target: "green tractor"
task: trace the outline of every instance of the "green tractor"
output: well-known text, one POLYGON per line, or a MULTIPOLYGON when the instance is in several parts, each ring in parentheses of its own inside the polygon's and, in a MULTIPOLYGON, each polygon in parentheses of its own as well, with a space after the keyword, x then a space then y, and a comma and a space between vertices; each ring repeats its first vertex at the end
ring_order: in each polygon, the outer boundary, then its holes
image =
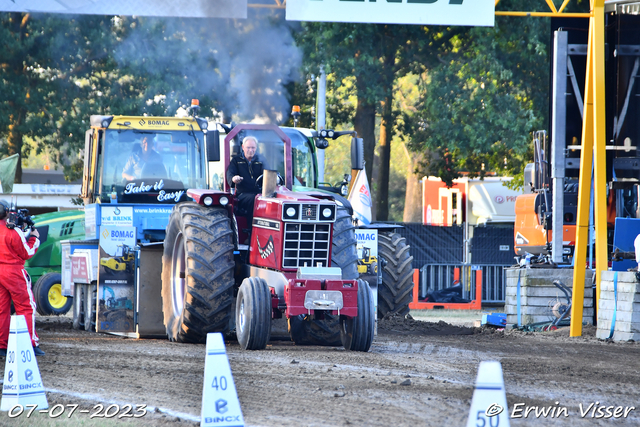
POLYGON ((37 307, 37 312, 42 315, 62 315, 68 312, 72 306, 72 298, 64 296, 62 292, 61 267, 61 240, 80 240, 85 238, 84 210, 68 210, 38 215, 33 217, 36 227, 40 234, 40 246, 36 254, 24 264, 32 280, 32 289, 37 307))

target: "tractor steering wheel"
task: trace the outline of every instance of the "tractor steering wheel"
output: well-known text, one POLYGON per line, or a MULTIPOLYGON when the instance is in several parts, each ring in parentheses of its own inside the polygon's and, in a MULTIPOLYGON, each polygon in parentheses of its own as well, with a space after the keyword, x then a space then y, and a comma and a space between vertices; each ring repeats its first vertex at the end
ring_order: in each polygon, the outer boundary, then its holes
MULTIPOLYGON (((262 183, 264 174, 261 174, 256 180, 256 186, 261 189, 262 189, 262 183)), ((284 180, 280 174, 278 172, 277 177, 277 185, 279 186, 284 185, 284 180)))

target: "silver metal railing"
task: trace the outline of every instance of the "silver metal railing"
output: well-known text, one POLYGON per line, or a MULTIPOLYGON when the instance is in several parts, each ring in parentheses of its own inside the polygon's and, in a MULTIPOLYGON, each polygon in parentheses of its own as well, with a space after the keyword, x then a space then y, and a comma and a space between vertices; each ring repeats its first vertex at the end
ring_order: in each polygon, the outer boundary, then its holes
POLYGON ((482 303, 505 303, 506 276, 505 269, 511 266, 507 265, 451 264, 429 263, 424 265, 420 270, 420 281, 419 298, 422 299, 429 293, 454 286, 455 271, 458 269, 458 275, 462 288, 462 297, 471 300, 475 299, 476 283, 476 270, 482 270, 482 303))

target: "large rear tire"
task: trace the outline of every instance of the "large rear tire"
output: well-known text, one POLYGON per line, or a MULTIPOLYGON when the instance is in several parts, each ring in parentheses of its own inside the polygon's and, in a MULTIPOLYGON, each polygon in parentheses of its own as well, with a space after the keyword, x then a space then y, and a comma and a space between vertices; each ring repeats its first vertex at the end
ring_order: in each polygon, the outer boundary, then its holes
POLYGON ((331 267, 340 267, 342 270, 342 280, 353 280, 358 279, 359 275, 357 267, 358 262, 357 245, 353 221, 346 208, 338 206, 336 214, 336 220, 334 224, 332 244, 331 267))
POLYGON ((375 329, 375 317, 373 296, 370 288, 368 282, 360 279, 358 282, 358 316, 351 318, 341 315, 341 340, 346 350, 366 352, 369 351, 373 340, 375 329))
POLYGON ((271 300, 271 293, 267 284, 263 279, 254 277, 244 279, 239 289, 236 304, 236 333, 238 341, 241 347, 246 350, 261 350, 265 348, 270 339, 272 311, 271 300))
MULTIPOLYGON (((346 208, 337 206, 336 217, 333 229, 331 260, 331 266, 342 268, 342 280, 354 280, 358 278, 357 264, 358 260, 357 249, 357 243, 355 235, 355 226, 346 208)), ((299 345, 342 346, 339 315, 325 314, 323 319, 316 319, 312 316, 302 315, 296 316, 289 319, 289 330, 292 341, 299 345)))
POLYGON ((164 244, 162 278, 162 291, 164 322, 169 341, 204 343, 208 332, 228 333, 233 317, 232 311, 234 282, 233 233, 226 209, 222 208, 207 208, 192 202, 183 202, 175 206, 170 217, 164 244))
POLYGON ((378 315, 380 319, 386 315, 390 315, 394 314, 405 315, 409 313, 409 304, 412 300, 413 282, 412 278, 413 274, 412 262, 413 258, 410 254, 410 246, 406 244, 406 239, 397 233, 389 232, 379 232, 378 239, 379 244, 378 251, 379 258, 383 258, 382 265, 382 283, 378 289, 378 315))
POLYGON ((67 313, 71 308, 73 303, 73 299, 62 295, 61 274, 56 272, 49 272, 40 277, 34 285, 32 289, 36 303, 36 309, 38 313, 45 316, 52 315, 62 315, 67 313))

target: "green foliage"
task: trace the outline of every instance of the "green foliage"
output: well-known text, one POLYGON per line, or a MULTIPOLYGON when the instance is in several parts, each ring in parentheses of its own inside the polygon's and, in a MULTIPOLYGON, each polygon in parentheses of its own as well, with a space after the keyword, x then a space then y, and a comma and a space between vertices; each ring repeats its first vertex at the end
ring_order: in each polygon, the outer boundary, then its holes
POLYGON ((497 18, 495 28, 470 28, 455 35, 443 43, 440 64, 424 73, 419 85, 421 96, 415 113, 404 113, 404 129, 411 150, 431 153, 422 164, 421 172, 440 177, 449 185, 465 170, 471 177, 482 176, 491 171, 503 175, 514 175, 522 172, 530 143, 530 132, 546 126, 548 87, 548 19, 524 20, 517 18, 497 18))
MULTIPOLYGON (((297 127, 308 128, 316 128, 316 117, 315 113, 316 109, 316 85, 315 76, 307 76, 306 79, 300 82, 290 82, 286 87, 290 97, 292 106, 296 105, 300 107, 300 116, 297 123, 297 127)), ((294 127, 294 119, 290 114, 281 125, 294 127)))
POLYGON ((90 15, 0 14, 0 92, 4 95, 0 101, 0 155, 19 152, 26 158, 31 154, 32 146, 23 143, 23 137, 33 139, 36 154, 48 150, 54 163, 63 165, 68 178, 77 179, 82 169, 78 153, 84 146, 84 135, 89 126, 89 115, 174 115, 178 107, 189 104, 192 98, 200 99, 201 116, 211 116, 214 112, 225 111, 225 121, 251 119, 258 117, 273 121, 283 120, 288 113, 288 95, 285 85, 297 80, 300 57, 289 28, 271 19, 275 15, 268 11, 252 11, 249 20, 178 19, 96 16, 90 15))
MULTIPOLYGON (((427 62, 431 49, 427 49, 434 33, 426 27, 407 25, 324 23, 303 23, 303 32, 299 33, 297 38, 298 44, 305 50, 305 65, 307 73, 312 73, 322 66, 334 76, 332 88, 336 94, 341 90, 347 93, 353 91, 357 97, 357 104, 346 104, 330 101, 337 122, 352 123, 354 128, 364 140, 366 169, 369 177, 373 178, 374 151, 376 144, 374 137, 375 119, 376 110, 381 116, 385 131, 385 144, 391 144, 397 112, 390 105, 393 95, 394 81, 415 67, 417 53, 423 53, 418 61, 427 62), (344 82, 353 82, 353 87, 342 88, 344 82)), ((370 179, 377 210, 378 219, 386 220, 388 216, 389 182, 391 181, 389 151, 382 150, 377 172, 378 180, 370 179)))
POLYGON ((303 23, 303 31, 297 34, 297 44, 304 49, 305 55, 304 69, 308 73, 317 75, 319 67, 323 66, 327 72, 335 74, 334 88, 338 88, 346 77, 363 77, 370 80, 372 84, 365 88, 360 88, 359 97, 375 103, 381 96, 380 88, 372 82, 380 74, 380 67, 378 59, 374 54, 380 41, 377 31, 377 25, 369 24, 303 23))
POLYGON ((0 147, 0 154, 20 153, 25 158, 29 156, 34 146, 37 155, 46 149, 51 151, 55 162, 64 165, 67 175, 77 175, 72 172, 79 169, 77 153, 84 141, 84 132, 88 127, 90 112, 98 113, 101 102, 111 98, 121 103, 126 102, 131 103, 131 97, 117 89, 127 89, 131 86, 123 80, 121 85, 113 76, 118 75, 117 66, 111 55, 118 36, 113 19, 109 17, 84 15, 76 17, 12 13, 0 15, 0 28, 2 44, 0 60, 0 89, 5 96, 0 102, 0 137, 8 141, 0 147), (37 142, 33 145, 23 143, 23 137, 37 142))
POLYGON ((400 135, 395 135, 391 146, 389 190, 389 221, 402 222, 403 218, 405 202, 405 197, 407 181, 407 172, 410 168, 410 162, 404 145, 400 135))
MULTIPOLYGON (((90 114, 173 115, 178 107, 198 97, 205 117, 214 110, 226 112, 225 121, 261 118, 291 124, 288 101, 301 105, 302 115, 298 126, 315 127, 315 80, 321 66, 327 71, 327 127, 353 127, 358 103, 373 105, 381 113, 380 102, 392 95, 396 97, 390 112, 390 131, 403 135, 409 149, 424 158, 421 173, 440 176, 449 183, 463 171, 480 176, 491 171, 510 176, 521 172, 528 156, 531 131, 547 127, 549 42, 548 19, 496 17, 496 28, 481 28, 367 24, 302 23, 301 30, 283 24, 278 13, 251 10, 249 20, 164 19, 131 17, 38 15, 15 13, 0 13, 0 155, 20 152, 25 158, 34 153, 49 153, 54 163, 64 165, 67 176, 76 179, 82 170, 79 155, 90 114), (405 76, 412 77, 401 85, 396 83, 405 76)), ((348 143, 336 140, 328 150, 327 175, 329 180, 340 180, 348 168, 348 143)), ((392 145, 390 200, 391 212, 401 206, 392 199, 407 172, 400 169, 395 140, 392 145)), ((534 10, 540 0, 501 0, 498 10, 534 10)), ((583 0, 568 7, 581 11, 589 5, 583 0)), ((375 141, 366 154, 373 159, 375 141)), ((386 183, 371 183, 375 187, 386 183)))
MULTIPOLYGON (((549 19, 501 18, 497 17, 495 28, 434 27, 316 23, 303 23, 304 31, 297 35, 298 42, 305 50, 305 70, 310 73, 322 65, 332 73, 333 97, 341 91, 347 95, 357 95, 357 103, 372 102, 379 106, 395 82, 404 75, 413 73, 416 85, 394 91, 395 100, 390 119, 397 120, 395 131, 403 135, 410 150, 424 158, 418 172, 441 177, 448 185, 464 171, 473 177, 495 172, 501 175, 520 175, 528 158, 531 131, 547 127, 548 85, 549 19), (419 94, 417 102, 398 99, 416 88, 419 94), (391 50, 395 59, 390 65, 385 59, 391 50), (353 82, 353 86, 344 89, 345 82, 353 82)), ((338 106, 329 114, 341 123, 354 123, 354 104, 331 100, 327 109, 338 106)), ((518 0, 505 2, 509 10, 531 10, 532 0, 518 0)), ((397 176, 406 176, 406 171, 395 175, 396 166, 392 161, 390 182, 397 182, 397 176)), ((372 187, 377 188, 381 183, 372 181, 372 187)))
POLYGON ((341 183, 345 174, 351 174, 350 149, 350 144, 347 137, 342 137, 335 141, 330 141, 330 145, 325 151, 326 164, 325 167, 325 181, 333 185, 341 183))
POLYGON ((344 102, 347 98, 340 99, 339 95, 350 96, 357 96, 357 103, 378 104, 391 94, 396 79, 416 68, 420 68, 437 59, 430 46, 436 33, 427 27, 407 25, 361 24, 335 23, 302 23, 303 31, 296 34, 296 42, 304 51, 303 71, 309 75, 317 74, 321 66, 333 77, 328 80, 328 88, 333 90, 336 97, 328 99, 328 107, 337 123, 352 123, 356 105, 344 102))

